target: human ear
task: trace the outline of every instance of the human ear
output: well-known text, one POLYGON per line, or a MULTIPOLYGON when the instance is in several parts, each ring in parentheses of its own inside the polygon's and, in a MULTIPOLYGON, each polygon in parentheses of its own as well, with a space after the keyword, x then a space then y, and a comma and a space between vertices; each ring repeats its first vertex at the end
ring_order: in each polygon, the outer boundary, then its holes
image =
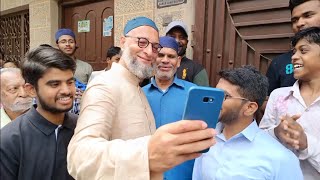
POLYGON ((35 98, 36 96, 36 91, 34 86, 29 83, 25 83, 24 88, 26 92, 30 97, 35 98))

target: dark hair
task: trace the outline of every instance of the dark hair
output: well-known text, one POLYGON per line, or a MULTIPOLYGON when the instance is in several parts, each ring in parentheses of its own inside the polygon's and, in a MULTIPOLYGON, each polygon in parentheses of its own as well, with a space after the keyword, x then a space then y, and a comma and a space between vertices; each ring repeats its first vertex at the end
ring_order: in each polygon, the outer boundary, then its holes
POLYGON ((241 96, 248 99, 253 102, 256 102, 258 105, 258 107, 261 107, 267 95, 268 91, 268 86, 269 86, 267 77, 260 73, 254 66, 250 65, 246 65, 239 68, 233 69, 223 70, 219 72, 220 77, 226 80, 232 84, 238 86, 239 86, 238 91, 241 96))
POLYGON ((291 12, 292 12, 294 8, 306 2, 311 1, 309 0, 289 0, 289 8, 291 12))
POLYGON ((121 48, 116 46, 111 46, 107 51, 106 57, 111 59, 112 57, 116 55, 120 55, 121 53, 121 48))
POLYGON ((74 60, 59 50, 55 48, 48 46, 39 46, 26 53, 26 54, 21 67, 23 78, 25 79, 26 83, 29 83, 37 88, 37 83, 40 78, 44 75, 49 68, 56 68, 62 70, 71 70, 74 72, 76 68, 76 64, 74 60))
POLYGON ((291 38, 291 43, 294 48, 298 42, 302 39, 304 39, 310 43, 315 43, 319 45, 320 45, 320 27, 311 27, 302 30, 295 34, 296 35, 291 38))

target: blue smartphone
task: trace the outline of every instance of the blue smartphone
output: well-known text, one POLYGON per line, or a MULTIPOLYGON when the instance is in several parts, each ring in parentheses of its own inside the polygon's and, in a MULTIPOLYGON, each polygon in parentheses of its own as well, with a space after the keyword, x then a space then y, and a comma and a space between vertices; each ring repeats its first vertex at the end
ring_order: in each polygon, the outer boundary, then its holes
MULTIPOLYGON (((190 120, 202 120, 206 122, 208 126, 208 128, 215 128, 219 118, 220 112, 224 98, 224 91, 220 89, 216 88, 199 86, 194 86, 189 89, 188 96, 186 101, 183 115, 183 119, 190 120)), ((208 152, 208 150, 210 149, 206 149, 202 151, 200 152, 202 153, 208 152)))

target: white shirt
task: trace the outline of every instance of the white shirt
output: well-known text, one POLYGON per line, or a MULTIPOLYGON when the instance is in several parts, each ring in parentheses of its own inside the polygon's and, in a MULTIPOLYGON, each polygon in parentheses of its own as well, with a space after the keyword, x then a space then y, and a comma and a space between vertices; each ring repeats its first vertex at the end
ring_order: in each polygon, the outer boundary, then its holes
POLYGON ((297 121, 303 128, 306 134, 307 138, 308 146, 306 150, 300 151, 295 151, 293 150, 300 160, 300 164, 305 180, 320 180, 320 96, 308 107, 306 105, 300 93, 299 84, 297 80, 296 83, 291 87, 286 87, 277 89, 272 92, 269 98, 265 113, 262 119, 260 124, 260 128, 265 129, 275 138, 277 139, 274 133, 274 128, 278 126, 280 123, 279 117, 283 115, 287 114, 291 116, 297 114, 301 114, 301 117, 297 121))

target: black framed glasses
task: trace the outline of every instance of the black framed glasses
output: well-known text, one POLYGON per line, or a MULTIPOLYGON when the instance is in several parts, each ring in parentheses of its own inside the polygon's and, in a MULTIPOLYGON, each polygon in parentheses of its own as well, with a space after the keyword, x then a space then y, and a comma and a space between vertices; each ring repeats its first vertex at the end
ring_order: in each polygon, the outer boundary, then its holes
POLYGON ((163 47, 158 43, 151 43, 147 38, 139 37, 128 36, 126 35, 125 37, 133 38, 137 38, 138 40, 138 45, 140 48, 144 48, 148 47, 148 46, 150 43, 152 47, 152 51, 155 53, 159 53, 160 51, 163 47))
POLYGON ((225 93, 224 100, 224 101, 228 99, 238 99, 246 101, 251 101, 249 99, 240 97, 234 97, 230 95, 225 93))

